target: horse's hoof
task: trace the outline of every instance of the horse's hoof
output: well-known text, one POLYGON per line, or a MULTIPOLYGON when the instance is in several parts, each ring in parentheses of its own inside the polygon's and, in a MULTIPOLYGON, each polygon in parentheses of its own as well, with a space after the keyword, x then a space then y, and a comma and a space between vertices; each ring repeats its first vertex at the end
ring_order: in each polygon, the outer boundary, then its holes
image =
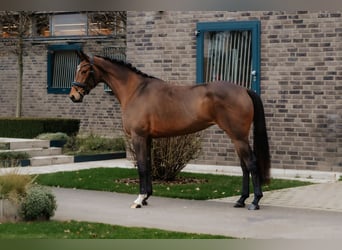
POLYGON ((133 203, 131 206, 131 208, 135 208, 133 209, 137 208, 141 208, 143 206, 140 204, 133 203))
POLYGON ((143 200, 142 203, 143 206, 147 206, 148 204, 149 203, 145 200, 143 200))
POLYGON ((248 210, 259 210, 260 209, 259 205, 257 205, 252 203, 248 206, 248 210))
POLYGON ((241 208, 245 207, 245 203, 243 203, 239 201, 237 201, 234 206, 236 208, 241 208))

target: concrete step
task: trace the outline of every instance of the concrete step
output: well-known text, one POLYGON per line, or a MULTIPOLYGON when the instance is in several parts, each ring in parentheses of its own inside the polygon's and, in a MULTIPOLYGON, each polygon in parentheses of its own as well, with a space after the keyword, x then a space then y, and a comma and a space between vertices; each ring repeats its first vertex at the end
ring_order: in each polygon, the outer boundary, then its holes
POLYGON ((63 155, 54 155, 50 156, 37 156, 30 158, 31 166, 39 166, 52 165, 63 164, 72 163, 74 162, 74 158, 73 156, 63 155))
POLYGON ((49 140, 30 139, 12 138, 0 138, 1 149, 7 149, 12 150, 19 149, 38 148, 49 148, 50 144, 49 140))
POLYGON ((58 147, 52 147, 48 148, 28 148, 9 150, 0 150, 0 154, 2 152, 24 152, 28 154, 29 154, 30 157, 40 156, 44 156, 59 155, 62 153, 62 149, 58 147))

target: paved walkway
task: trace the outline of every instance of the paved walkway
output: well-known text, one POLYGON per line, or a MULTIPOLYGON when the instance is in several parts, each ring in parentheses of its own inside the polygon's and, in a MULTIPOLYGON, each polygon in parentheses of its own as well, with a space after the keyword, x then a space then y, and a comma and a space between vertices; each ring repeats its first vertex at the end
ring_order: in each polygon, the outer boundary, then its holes
POLYGON ((240 238, 267 239, 342 239, 342 212, 331 212, 308 209, 287 208, 262 205, 259 211, 250 211, 245 208, 233 208, 233 203, 226 203, 214 201, 200 201, 154 197, 149 198, 149 205, 139 209, 131 209, 130 205, 137 196, 117 193, 56 188, 54 192, 57 198, 58 208, 53 219, 60 220, 75 220, 108 223, 116 225, 144 227, 186 232, 224 235, 240 238))
MULTIPOLYGON (((140 226, 180 231, 226 235, 241 238, 286 238, 305 239, 309 238, 330 239, 342 239, 342 182, 335 181, 339 176, 333 174, 327 178, 327 172, 320 176, 315 172, 316 176, 310 174, 310 180, 320 183, 302 187, 265 192, 260 204, 262 208, 258 211, 249 211, 245 208, 241 209, 232 208, 238 197, 232 197, 208 201, 196 201, 155 197, 149 199, 149 206, 138 209, 129 208, 136 195, 80 190, 60 189, 54 189, 57 198, 58 206, 54 219, 61 220, 80 220, 109 223, 130 226, 140 226)), ((23 174, 36 174, 63 171, 69 171, 99 167, 121 167, 132 168, 132 163, 124 159, 117 160, 98 161, 39 167, 23 167, 16 170, 23 174)), ((191 165, 185 169, 194 172, 203 172, 202 166, 191 165)), ((217 166, 208 166, 208 172, 223 173, 217 166)), ((0 169, 0 174, 3 174, 14 169, 0 169)), ((238 170, 234 167, 233 172, 238 175, 238 170)), ((296 178, 297 174, 292 178, 296 178)))
MULTIPOLYGON (((342 212, 342 182, 337 182, 333 183, 324 183, 294 188, 284 189, 266 192, 265 191, 264 196, 261 201, 261 204, 271 206, 311 209, 330 211, 342 212)), ((216 201, 225 202, 234 202, 240 197, 236 196, 237 197, 229 197, 220 199, 216 199, 216 201)), ((247 198, 247 203, 250 203, 252 201, 253 197, 247 198)), ((342 237, 342 231, 341 234, 342 237)))

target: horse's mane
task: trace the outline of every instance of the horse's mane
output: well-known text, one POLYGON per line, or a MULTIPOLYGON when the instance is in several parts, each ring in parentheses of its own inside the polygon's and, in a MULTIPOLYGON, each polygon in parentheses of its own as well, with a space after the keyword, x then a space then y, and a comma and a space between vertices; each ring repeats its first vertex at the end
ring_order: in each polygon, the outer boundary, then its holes
POLYGON ((121 66, 123 66, 127 68, 137 74, 142 76, 146 78, 150 78, 157 79, 156 77, 149 75, 141 71, 135 67, 130 63, 128 63, 124 61, 107 57, 97 55, 97 56, 102 58, 113 63, 117 64, 121 66))

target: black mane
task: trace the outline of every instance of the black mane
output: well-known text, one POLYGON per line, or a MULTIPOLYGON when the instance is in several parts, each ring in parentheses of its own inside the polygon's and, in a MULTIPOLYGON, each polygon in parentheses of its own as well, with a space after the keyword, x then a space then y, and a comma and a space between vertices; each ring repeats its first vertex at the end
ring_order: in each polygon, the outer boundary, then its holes
POLYGON ((124 61, 107 57, 97 55, 97 56, 102 58, 111 62, 125 67, 137 74, 142 76, 146 78, 150 78, 157 79, 156 77, 149 75, 141 71, 135 67, 130 63, 128 63, 124 61))

